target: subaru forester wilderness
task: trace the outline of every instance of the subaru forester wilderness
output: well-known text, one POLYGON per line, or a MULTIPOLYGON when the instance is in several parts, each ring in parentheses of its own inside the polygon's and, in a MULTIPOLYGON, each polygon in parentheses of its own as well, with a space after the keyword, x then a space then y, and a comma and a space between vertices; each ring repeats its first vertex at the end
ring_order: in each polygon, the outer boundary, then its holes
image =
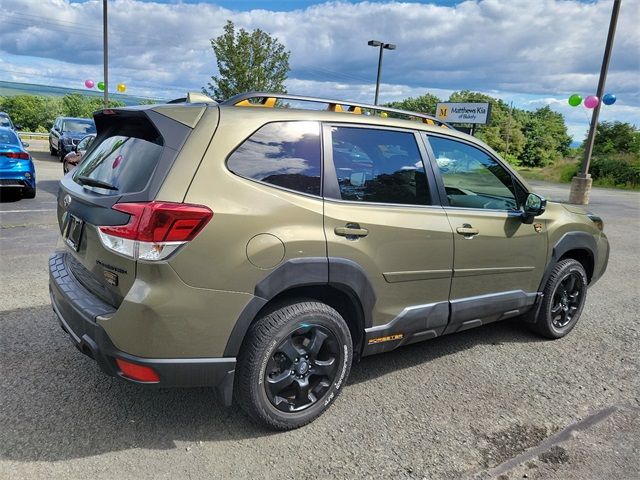
POLYGON ((483 143, 428 116, 381 107, 287 95, 251 93, 217 103, 199 94, 190 95, 180 103, 101 110, 94 115, 98 135, 82 163, 61 181, 57 204, 62 246, 50 257, 50 291, 54 310, 62 326, 81 351, 94 358, 104 372, 135 383, 177 387, 214 386, 224 404, 235 402, 253 418, 275 429, 293 429, 312 421, 331 405, 347 381, 352 362, 364 356, 391 351, 397 347, 517 316, 547 338, 561 338, 574 328, 584 306, 587 288, 605 272, 609 250, 601 219, 572 206, 549 202, 532 192, 523 179, 483 143), (323 104, 326 110, 295 107, 323 104))

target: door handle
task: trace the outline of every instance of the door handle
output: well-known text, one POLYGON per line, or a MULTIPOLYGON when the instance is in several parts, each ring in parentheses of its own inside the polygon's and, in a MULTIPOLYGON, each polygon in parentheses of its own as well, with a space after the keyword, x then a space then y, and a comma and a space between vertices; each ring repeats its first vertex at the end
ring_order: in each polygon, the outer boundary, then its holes
POLYGON ((475 228, 474 228, 469 224, 464 223, 462 227, 458 227, 456 230, 457 233, 464 236, 466 238, 471 238, 474 236, 479 234, 479 230, 475 228))
POLYGON ((339 236, 343 236, 350 240, 355 240, 360 237, 364 237, 368 235, 369 230, 365 228, 361 228, 359 224, 355 223, 348 223, 343 227, 335 227, 334 233, 339 236))

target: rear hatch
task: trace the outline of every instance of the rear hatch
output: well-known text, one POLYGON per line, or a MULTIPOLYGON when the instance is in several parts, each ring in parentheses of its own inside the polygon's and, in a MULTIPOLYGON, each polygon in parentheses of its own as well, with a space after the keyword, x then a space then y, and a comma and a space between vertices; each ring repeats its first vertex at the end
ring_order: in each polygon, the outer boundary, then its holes
POLYGON ((119 248, 127 246, 126 240, 115 239, 123 245, 113 245, 113 239, 108 249, 101 231, 108 228, 126 228, 133 217, 132 212, 120 211, 113 208, 116 203, 138 204, 153 201, 175 160, 181 147, 193 129, 147 107, 135 109, 111 109, 98 112, 94 115, 97 131, 96 139, 86 153, 81 164, 73 172, 62 179, 57 200, 58 223, 67 251, 65 258, 67 266, 82 285, 104 301, 117 308, 131 287, 136 277, 136 256, 118 253, 119 248))

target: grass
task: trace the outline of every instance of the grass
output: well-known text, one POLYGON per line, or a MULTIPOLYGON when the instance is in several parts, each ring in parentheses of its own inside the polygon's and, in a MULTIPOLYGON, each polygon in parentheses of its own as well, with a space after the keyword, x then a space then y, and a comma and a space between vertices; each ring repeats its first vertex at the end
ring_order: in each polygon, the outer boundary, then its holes
MULTIPOLYGON (((578 173, 581 161, 571 158, 566 158, 553 164, 543 167, 516 167, 517 171, 527 180, 533 180, 546 181, 556 183, 570 183, 572 178, 578 173)), ((640 190, 640 185, 624 184, 615 181, 614 177, 609 176, 593 180, 593 186, 629 190, 640 190)))
POLYGON ((550 165, 543 167, 516 167, 518 171, 525 179, 547 181, 557 183, 570 183, 572 178, 578 171, 580 162, 570 158, 564 158, 564 159, 550 165))

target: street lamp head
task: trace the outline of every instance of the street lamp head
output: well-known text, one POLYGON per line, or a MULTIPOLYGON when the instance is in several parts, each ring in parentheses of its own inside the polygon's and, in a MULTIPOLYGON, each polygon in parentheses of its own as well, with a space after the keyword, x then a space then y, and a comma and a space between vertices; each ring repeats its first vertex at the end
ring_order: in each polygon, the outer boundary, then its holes
POLYGON ((387 43, 385 44, 384 44, 383 48, 391 50, 395 50, 396 49, 396 45, 395 44, 387 43))
POLYGON ((368 40, 368 45, 371 46, 376 47, 380 47, 382 44, 382 42, 375 40, 370 40, 369 42, 368 40))

